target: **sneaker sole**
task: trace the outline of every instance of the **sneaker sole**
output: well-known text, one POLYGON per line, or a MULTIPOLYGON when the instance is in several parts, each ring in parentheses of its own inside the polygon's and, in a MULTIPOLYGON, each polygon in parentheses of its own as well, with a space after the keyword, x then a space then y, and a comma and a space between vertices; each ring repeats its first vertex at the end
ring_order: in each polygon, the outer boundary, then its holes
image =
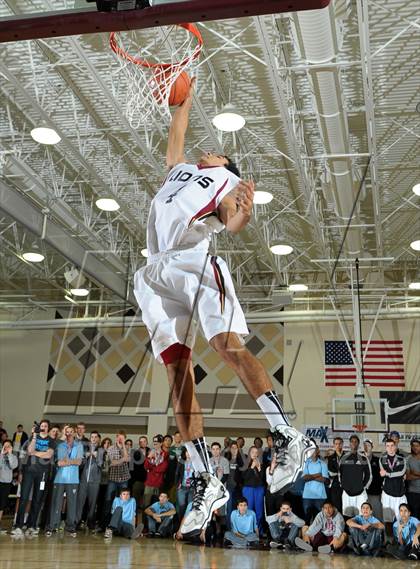
POLYGON ((301 550, 309 552, 312 552, 313 550, 312 546, 300 538, 296 538, 295 541, 295 545, 301 550))
POLYGON ((282 493, 286 493, 295 483, 298 478, 303 471, 306 460, 311 457, 316 448, 315 446, 309 446, 302 454, 301 461, 299 466, 295 472, 293 479, 285 485, 281 487, 274 489, 270 485, 270 493, 274 494, 278 492, 282 491, 282 493))
POLYGON ((229 492, 225 489, 225 495, 214 502, 209 510, 209 513, 203 524, 199 529, 186 533, 182 532, 182 526, 180 530, 183 536, 187 537, 195 537, 200 534, 202 530, 206 528, 210 520, 212 515, 215 510, 221 507, 228 502, 230 496, 229 492))
POLYGON ((332 553, 332 550, 330 546, 328 545, 324 545, 319 547, 318 548, 318 553, 324 554, 328 554, 332 553))

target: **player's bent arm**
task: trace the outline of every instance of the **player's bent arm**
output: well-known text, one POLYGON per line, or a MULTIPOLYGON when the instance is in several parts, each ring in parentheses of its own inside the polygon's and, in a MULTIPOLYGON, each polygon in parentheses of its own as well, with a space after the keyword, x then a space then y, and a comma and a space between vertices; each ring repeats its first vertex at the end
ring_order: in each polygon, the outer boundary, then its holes
POLYGON ((185 134, 188 127, 189 115, 192 104, 195 79, 194 77, 191 81, 190 89, 186 99, 176 110, 173 115, 169 131, 166 158, 167 167, 170 169, 180 163, 185 162, 184 150, 185 134))
POLYGON ((235 190, 223 198, 218 208, 218 215, 228 231, 232 233, 238 233, 247 225, 251 217, 254 192, 254 182, 246 182, 241 180, 235 188, 235 190))

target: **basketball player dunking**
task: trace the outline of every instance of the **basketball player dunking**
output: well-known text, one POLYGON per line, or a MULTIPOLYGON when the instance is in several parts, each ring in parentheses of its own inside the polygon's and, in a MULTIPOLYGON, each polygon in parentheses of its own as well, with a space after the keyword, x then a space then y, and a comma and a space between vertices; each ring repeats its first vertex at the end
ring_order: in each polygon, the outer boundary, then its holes
POLYGON ((227 365, 233 369, 267 418, 274 436, 277 461, 270 490, 276 492, 292 485, 302 470, 306 458, 313 453, 313 443, 289 424, 271 381, 261 363, 244 347, 242 339, 248 332, 245 318, 236 296, 232 280, 225 262, 217 256, 209 256, 208 251, 211 235, 224 229, 234 233, 241 231, 250 220, 253 202, 254 183, 241 180, 236 165, 227 156, 210 153, 203 155, 197 164, 186 164, 184 156, 184 140, 192 104, 193 80, 186 100, 174 113, 170 127, 167 151, 168 176, 152 202, 148 220, 147 237, 148 265, 136 272, 135 279, 135 294, 142 312, 142 318, 148 329, 155 357, 165 364, 172 392, 173 408, 178 427, 191 458, 195 476, 196 491, 191 510, 185 517, 181 529, 184 537, 198 535, 207 526, 213 511, 227 502, 229 495, 223 484, 212 473, 203 432, 203 420, 200 407, 196 397, 191 351, 194 343, 193 319, 198 320, 206 338, 227 365))

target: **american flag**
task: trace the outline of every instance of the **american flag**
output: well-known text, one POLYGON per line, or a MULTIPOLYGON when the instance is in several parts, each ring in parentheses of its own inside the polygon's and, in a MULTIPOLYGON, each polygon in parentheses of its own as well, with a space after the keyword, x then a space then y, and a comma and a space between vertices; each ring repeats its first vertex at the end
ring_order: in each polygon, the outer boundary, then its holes
MULTIPOLYGON (((405 383, 404 373, 403 342, 399 340, 390 341, 372 340, 369 345, 364 361, 364 375, 365 385, 388 387, 404 387, 405 383)), ((346 342, 342 341, 324 341, 325 359, 325 386, 356 386, 356 370, 346 342)), ((350 345, 354 356, 355 354, 355 343, 351 340, 350 345)), ((363 355, 368 342, 362 341, 362 355, 363 355)))

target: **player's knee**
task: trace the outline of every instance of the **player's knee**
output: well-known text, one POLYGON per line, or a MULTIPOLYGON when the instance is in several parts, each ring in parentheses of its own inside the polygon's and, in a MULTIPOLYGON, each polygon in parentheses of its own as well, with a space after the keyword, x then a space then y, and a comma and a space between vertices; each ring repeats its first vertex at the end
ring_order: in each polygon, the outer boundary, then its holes
POLYGON ((160 355, 165 366, 168 366, 172 364, 177 364, 181 366, 184 362, 186 366, 189 366, 189 362, 191 358, 191 348, 185 345, 177 343, 170 346, 162 352, 160 355))

